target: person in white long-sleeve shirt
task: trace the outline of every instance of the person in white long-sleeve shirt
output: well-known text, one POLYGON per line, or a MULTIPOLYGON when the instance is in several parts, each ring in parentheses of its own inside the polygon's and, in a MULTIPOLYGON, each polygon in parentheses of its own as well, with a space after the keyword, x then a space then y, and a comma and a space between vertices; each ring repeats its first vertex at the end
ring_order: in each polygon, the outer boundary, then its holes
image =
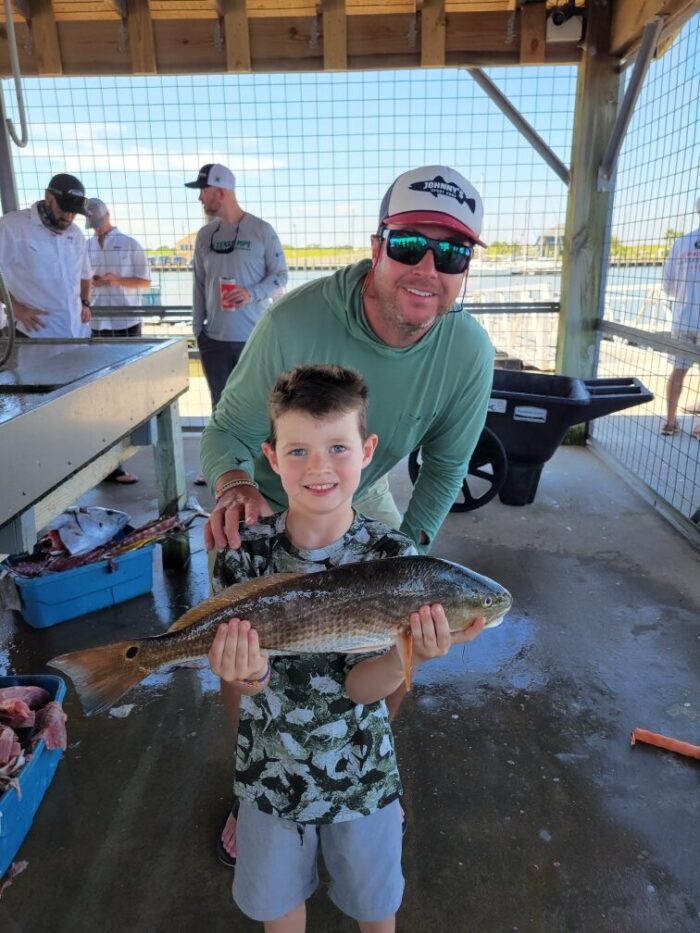
MULTIPOLYGON (((237 201, 235 176, 227 167, 218 163, 209 163, 202 166, 195 181, 186 183, 186 187, 199 190, 199 200, 210 223, 201 228, 196 237, 193 260, 193 330, 198 346, 202 366, 209 389, 213 411, 253 329, 272 300, 282 294, 288 280, 288 270, 281 243, 273 227, 267 222, 245 211, 237 201)), ((195 480, 196 485, 205 485, 201 472, 195 480)))
POLYGON ((89 336, 91 271, 84 234, 73 221, 76 215, 86 213, 85 189, 77 177, 64 173, 52 176, 42 199, 28 208, 10 212, 0 218, 0 267, 10 294, 18 333, 22 336, 37 338, 69 338, 89 336))
POLYGON ((210 222, 198 232, 193 256, 193 330, 198 342, 203 367, 211 395, 212 407, 216 406, 228 378, 257 322, 275 294, 286 287, 288 271, 279 237, 269 223, 245 211, 236 198, 234 174, 223 165, 207 164, 201 168, 197 179, 185 186, 200 189, 199 199, 210 222), (221 278, 236 280, 226 296, 222 296, 221 278))
MULTIPOLYGON (((700 227, 675 240, 663 269, 663 289, 672 301, 672 335, 699 346, 700 328, 700 227)), ((694 362, 690 359, 674 355, 671 359, 673 368, 668 380, 666 396, 667 406, 667 419, 661 430, 661 435, 670 436, 681 430, 677 420, 677 408, 686 374, 694 362)), ((700 421, 692 428, 691 435, 700 441, 700 421)), ((696 210, 700 214, 700 196, 696 202, 696 210)))

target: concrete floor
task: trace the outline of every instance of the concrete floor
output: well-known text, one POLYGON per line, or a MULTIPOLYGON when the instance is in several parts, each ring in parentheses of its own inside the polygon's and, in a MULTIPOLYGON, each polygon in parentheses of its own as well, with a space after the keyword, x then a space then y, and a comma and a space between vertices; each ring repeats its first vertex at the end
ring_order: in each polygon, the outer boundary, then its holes
MULTIPOLYGON (((534 504, 517 509, 495 501, 474 513, 450 515, 435 544, 434 555, 457 560, 504 583, 514 594, 514 609, 500 627, 420 671, 395 727, 409 823, 403 856, 407 888, 397 927, 403 931, 468 931, 472 933, 659 933, 700 930, 700 762, 628 742, 631 729, 637 725, 700 744, 700 567, 697 553, 594 456, 581 448, 561 448, 546 466, 534 504)), ((70 744, 18 856, 30 863, 0 900, 2 933, 162 933, 187 930, 246 931, 260 928, 240 915, 230 899, 231 873, 216 861, 213 844, 228 806, 232 750, 213 678, 203 670, 185 669, 150 678, 121 701, 135 704, 128 718, 83 717, 70 684, 66 704, 70 744)), ((0 673, 43 673, 49 657, 80 647, 164 630, 176 616, 208 593, 199 521, 192 533, 192 559, 182 572, 156 569, 153 594, 48 630, 32 630, 14 613, 0 620, 0 673)), ((124 507, 137 523, 155 515, 152 456, 145 450, 128 464, 142 479, 132 488, 104 484, 82 501, 124 507)), ((309 931, 345 931, 357 928, 334 909, 322 888, 309 904, 309 931)), ((206 507, 210 494, 190 485, 197 471, 197 441, 187 438, 188 486, 206 507)), ((410 489, 404 465, 393 476, 397 500, 404 505, 410 489)))

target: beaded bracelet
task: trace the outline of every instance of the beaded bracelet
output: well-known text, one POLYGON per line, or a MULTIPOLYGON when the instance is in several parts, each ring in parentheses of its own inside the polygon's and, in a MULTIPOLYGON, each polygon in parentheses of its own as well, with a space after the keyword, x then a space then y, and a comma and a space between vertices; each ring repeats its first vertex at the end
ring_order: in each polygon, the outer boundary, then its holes
POLYGON ((268 659, 266 668, 264 673, 260 678, 254 679, 239 679, 237 683, 250 687, 257 688, 261 688, 267 684, 271 676, 271 664, 269 659, 268 659))
POLYGON ((241 486, 250 486, 258 490, 259 488, 258 484, 253 479, 242 479, 235 479, 225 482, 215 494, 215 501, 218 502, 225 492, 233 488, 241 486))

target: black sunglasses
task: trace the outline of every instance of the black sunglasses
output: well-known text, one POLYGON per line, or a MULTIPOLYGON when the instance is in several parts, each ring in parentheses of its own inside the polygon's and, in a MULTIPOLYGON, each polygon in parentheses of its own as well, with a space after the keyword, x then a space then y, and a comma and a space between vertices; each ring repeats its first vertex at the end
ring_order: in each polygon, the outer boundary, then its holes
POLYGON ((454 242, 450 240, 434 239, 417 232, 408 230, 391 230, 385 227, 381 233, 381 238, 386 241, 387 255, 393 260, 406 265, 417 265, 423 258, 428 250, 432 252, 436 271, 448 274, 461 274, 467 270, 473 253, 473 245, 454 242))
MULTIPOLYGON (((221 221, 212 234, 210 242, 210 251, 219 254, 231 254, 235 249, 237 244, 240 226, 240 221, 237 228, 235 237, 231 245, 219 245, 214 242, 214 238, 219 232, 221 228, 221 221)), ((227 243, 231 241, 223 241, 227 243)))

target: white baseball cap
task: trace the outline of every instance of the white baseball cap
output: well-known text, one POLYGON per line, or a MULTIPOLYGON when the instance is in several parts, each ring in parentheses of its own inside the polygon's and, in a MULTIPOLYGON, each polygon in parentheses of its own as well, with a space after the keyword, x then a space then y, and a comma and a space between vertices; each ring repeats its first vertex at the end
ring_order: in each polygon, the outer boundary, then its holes
POLYGON ((437 224, 451 228, 470 238, 481 246, 487 246, 480 239, 483 220, 483 205, 479 193, 467 179, 455 170, 446 166, 432 165, 405 172, 396 179, 385 194, 380 207, 379 226, 397 224, 437 224))
POLYGON ((203 165, 200 169, 196 181, 185 183, 185 187, 192 188, 202 189, 209 186, 218 187, 229 190, 235 190, 235 177, 231 170, 219 163, 210 163, 203 165))

